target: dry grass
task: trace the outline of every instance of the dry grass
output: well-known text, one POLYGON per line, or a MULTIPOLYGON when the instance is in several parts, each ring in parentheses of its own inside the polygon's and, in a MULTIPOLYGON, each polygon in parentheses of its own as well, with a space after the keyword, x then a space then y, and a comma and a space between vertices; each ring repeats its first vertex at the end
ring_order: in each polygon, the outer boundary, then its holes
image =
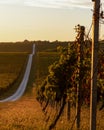
POLYGON ((43 114, 41 110, 41 108, 39 104, 35 99, 35 98, 31 97, 33 98, 28 97, 27 98, 23 98, 20 100, 15 102, 1 103, 0 104, 0 130, 40 130, 41 127, 42 129, 43 120, 44 122, 43 118, 43 114))
MULTIPOLYGON (((46 130, 48 125, 47 126, 47 122, 45 122, 46 116, 45 117, 42 111, 40 105, 35 98, 35 96, 29 96, 27 97, 25 96, 19 100, 15 102, 0 103, 0 130, 46 130)), ((65 110, 63 115, 58 122, 55 129, 53 130, 72 130, 70 129, 72 125, 75 118, 75 110, 76 109, 72 108, 71 113, 71 117, 69 121, 67 121, 66 112, 66 110, 65 110)), ((84 107, 83 106, 82 112, 81 125, 81 129, 79 130, 89 130, 89 109, 84 107)), ((104 111, 98 111, 97 122, 97 130, 104 130, 104 111)), ((48 113, 49 111, 50 115, 56 111, 52 108, 48 108, 48 113), (51 114, 50 112, 51 110, 51 114)), ((73 129, 74 130, 75 130, 75 123, 73 129)))

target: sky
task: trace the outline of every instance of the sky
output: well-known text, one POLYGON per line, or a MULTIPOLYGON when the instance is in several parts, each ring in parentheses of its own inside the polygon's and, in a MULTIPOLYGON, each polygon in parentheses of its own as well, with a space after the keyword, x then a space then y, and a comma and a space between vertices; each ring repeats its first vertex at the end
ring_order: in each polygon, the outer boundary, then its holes
MULTIPOLYGON (((37 40, 46 40, 53 41, 57 40, 62 41, 71 41, 75 39, 76 35, 75 30, 74 31, 75 26, 79 24, 86 27, 86 33, 87 33, 89 29, 92 22, 92 18, 93 10, 92 12, 93 6, 93 2, 90 0, 0 0, 0 42, 10 42, 23 41, 26 39, 30 41, 37 40)), ((100 33, 101 37, 104 37, 104 25, 100 25, 100 33)), ((104 4, 104 0, 100 2, 104 4)), ((102 8, 103 8, 103 4, 102 4, 102 8)))

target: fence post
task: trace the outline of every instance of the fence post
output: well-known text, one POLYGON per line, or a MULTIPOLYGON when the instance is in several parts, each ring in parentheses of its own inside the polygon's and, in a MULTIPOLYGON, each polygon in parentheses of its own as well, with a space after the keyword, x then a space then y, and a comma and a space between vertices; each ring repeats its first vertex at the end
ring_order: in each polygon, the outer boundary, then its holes
POLYGON ((79 130, 80 126, 81 111, 81 107, 82 101, 81 99, 82 95, 82 82, 83 76, 82 78, 83 73, 82 69, 83 65, 83 47, 84 39, 85 27, 83 26, 77 25, 76 28, 75 27, 77 34, 78 32, 76 39, 77 44, 78 48, 77 47, 78 59, 78 74, 79 74, 78 78, 79 78, 77 86, 77 95, 76 110, 76 116, 77 114, 76 121, 76 129, 79 130))

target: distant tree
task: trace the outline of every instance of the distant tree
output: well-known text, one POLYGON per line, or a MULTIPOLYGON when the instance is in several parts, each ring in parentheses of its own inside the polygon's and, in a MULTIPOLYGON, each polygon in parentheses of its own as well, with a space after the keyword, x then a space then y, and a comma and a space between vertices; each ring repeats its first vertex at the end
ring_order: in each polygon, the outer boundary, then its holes
POLYGON ((30 42, 26 39, 25 38, 24 43, 28 43, 30 42))

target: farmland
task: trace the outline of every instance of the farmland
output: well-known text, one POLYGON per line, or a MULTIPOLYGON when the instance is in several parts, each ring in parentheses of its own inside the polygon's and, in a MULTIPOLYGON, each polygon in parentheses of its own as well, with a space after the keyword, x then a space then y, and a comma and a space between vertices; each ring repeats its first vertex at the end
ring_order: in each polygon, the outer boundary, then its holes
MULTIPOLYGON (((19 100, 15 102, 0 103, 0 129, 3 130, 47 130, 46 114, 45 116, 43 113, 41 107, 39 103, 36 99, 36 89, 38 85, 42 82, 48 73, 48 66, 59 59, 59 54, 56 48, 61 44, 37 43, 36 44, 36 53, 34 57, 33 56, 33 61, 32 68, 29 81, 25 95, 19 100)), ((17 45, 15 46, 12 45, 13 49, 14 47, 15 49, 4 50, 4 52, 1 52, 0 55, 1 61, 0 59, 1 74, 2 74, 1 78, 4 79, 6 78, 6 76, 12 79, 12 84, 3 95, 1 93, 0 96, 2 95, 2 98, 9 95, 15 91, 18 86, 17 84, 19 84, 22 79, 25 69, 27 61, 28 54, 31 53, 32 44, 26 44, 27 47, 24 48, 25 44, 22 44, 20 48, 19 44, 17 50, 17 45), (14 80, 16 78, 13 78, 15 74, 19 75, 18 79, 14 80), (7 72, 11 74, 11 76, 7 76, 7 72), (5 78, 2 78, 3 77, 3 72, 6 72, 4 73, 5 78), (12 89, 15 88, 14 90, 12 89)), ((67 115, 66 117, 67 110, 66 108, 62 116, 58 122, 55 129, 58 130, 68 130, 68 128, 71 128, 75 119, 76 112, 75 108, 71 108, 71 117, 69 121, 67 121, 67 115)), ((81 122, 81 129, 79 130, 89 130, 89 120, 90 118, 89 107, 85 106, 82 107, 81 122)), ((104 119, 104 111, 99 111, 98 109, 97 118, 97 130, 103 130, 104 128, 104 123, 103 125, 104 119)), ((54 109, 50 107, 49 107, 47 111, 51 114, 55 113, 54 112, 54 109)), ((75 130, 75 124, 72 129, 75 130)), ((67 43, 62 45, 67 46, 67 43)))
POLYGON ((5 44, 0 44, 0 97, 1 99, 6 97, 14 93, 18 87, 18 86, 20 83, 22 79, 24 73, 28 58, 28 54, 31 53, 32 49, 32 45, 25 45, 24 47, 24 44, 20 44, 4 43, 5 44))

